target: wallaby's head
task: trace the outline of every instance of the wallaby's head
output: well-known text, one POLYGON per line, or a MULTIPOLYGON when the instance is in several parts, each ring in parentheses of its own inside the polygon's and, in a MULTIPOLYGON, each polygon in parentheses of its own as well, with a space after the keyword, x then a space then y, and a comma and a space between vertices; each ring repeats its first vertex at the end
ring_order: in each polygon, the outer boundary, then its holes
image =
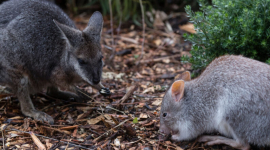
POLYGON ((68 65, 72 70, 73 81, 78 82, 85 82, 91 85, 99 84, 101 78, 102 72, 103 63, 102 58, 103 58, 101 50, 100 39, 103 24, 103 20, 102 16, 100 12, 95 12, 91 17, 87 26, 83 31, 69 27, 63 24, 61 24, 54 20, 55 23, 61 32, 61 33, 66 45, 66 50, 65 65, 68 65))

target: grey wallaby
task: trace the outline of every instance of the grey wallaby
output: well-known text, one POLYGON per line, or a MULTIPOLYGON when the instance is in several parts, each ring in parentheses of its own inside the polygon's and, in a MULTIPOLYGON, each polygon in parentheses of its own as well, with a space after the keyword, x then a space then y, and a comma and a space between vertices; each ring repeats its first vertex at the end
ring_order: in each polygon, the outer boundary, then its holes
POLYGON ((270 66, 264 63, 240 56, 227 55, 215 59, 205 70, 200 76, 192 80, 190 78, 190 72, 185 72, 182 76, 182 80, 175 81, 166 93, 163 99, 160 115, 160 132, 166 134, 172 133, 172 140, 179 141, 193 139, 205 133, 218 132, 225 136, 202 136, 197 140, 200 142, 206 142, 207 145, 226 144, 238 149, 246 150, 250 149, 249 143, 261 146, 270 145, 270 66))
POLYGON ((110 91, 100 83, 103 65, 100 38, 103 25, 103 20, 102 16, 99 12, 95 12, 91 17, 86 28, 82 31, 78 30, 73 22, 59 7, 52 3, 44 0, 10 0, 0 5, 0 84, 9 87, 18 98, 20 102, 22 112, 24 115, 32 117, 37 120, 46 121, 52 124, 54 123, 53 118, 45 113, 35 109, 30 98, 30 94, 34 94, 47 88, 47 94, 54 96, 58 96, 62 98, 76 97, 74 93, 60 91, 58 88, 67 90, 76 93, 75 85, 82 83, 86 83, 99 90, 104 94, 110 94, 110 91))

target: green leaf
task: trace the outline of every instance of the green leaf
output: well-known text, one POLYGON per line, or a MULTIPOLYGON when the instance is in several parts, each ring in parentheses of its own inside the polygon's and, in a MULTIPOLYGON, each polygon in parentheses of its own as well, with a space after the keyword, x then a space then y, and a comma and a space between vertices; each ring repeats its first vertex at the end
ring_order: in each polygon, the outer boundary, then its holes
POLYGON ((209 5, 205 3, 205 0, 199 0, 201 11, 195 12, 192 11, 190 6, 185 7, 186 12, 192 21, 197 30, 197 34, 185 34, 184 38, 192 42, 192 47, 190 52, 192 56, 188 58, 184 57, 182 59, 191 63, 193 69, 202 69, 208 65, 213 59, 222 55, 231 54, 237 55, 241 54, 247 57, 257 59, 264 62, 269 61, 270 53, 269 45, 270 31, 270 18, 269 16, 270 0, 265 1, 257 0, 226 0, 222 1, 216 0, 212 0, 213 5, 209 5))
POLYGON ((134 125, 135 124, 138 123, 138 118, 136 116, 133 120, 134 125))

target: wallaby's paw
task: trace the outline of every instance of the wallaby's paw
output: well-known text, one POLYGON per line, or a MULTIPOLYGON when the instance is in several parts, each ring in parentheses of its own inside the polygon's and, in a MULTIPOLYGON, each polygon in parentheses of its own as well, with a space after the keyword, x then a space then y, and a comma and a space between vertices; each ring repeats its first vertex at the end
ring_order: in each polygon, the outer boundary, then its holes
POLYGON ((48 122, 50 124, 54 124, 54 119, 49 115, 41 111, 37 111, 36 109, 33 116, 29 116, 32 117, 36 120, 44 122, 48 122))
POLYGON ((107 88, 103 88, 99 91, 101 95, 102 94, 104 96, 110 96, 111 94, 110 90, 107 88))

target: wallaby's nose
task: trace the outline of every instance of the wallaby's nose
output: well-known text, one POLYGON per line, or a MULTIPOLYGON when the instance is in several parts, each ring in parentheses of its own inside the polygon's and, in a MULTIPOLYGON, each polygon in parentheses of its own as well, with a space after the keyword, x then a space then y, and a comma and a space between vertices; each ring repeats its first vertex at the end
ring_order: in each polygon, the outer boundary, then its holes
POLYGON ((96 84, 98 84, 100 81, 100 79, 93 79, 93 83, 96 84))

